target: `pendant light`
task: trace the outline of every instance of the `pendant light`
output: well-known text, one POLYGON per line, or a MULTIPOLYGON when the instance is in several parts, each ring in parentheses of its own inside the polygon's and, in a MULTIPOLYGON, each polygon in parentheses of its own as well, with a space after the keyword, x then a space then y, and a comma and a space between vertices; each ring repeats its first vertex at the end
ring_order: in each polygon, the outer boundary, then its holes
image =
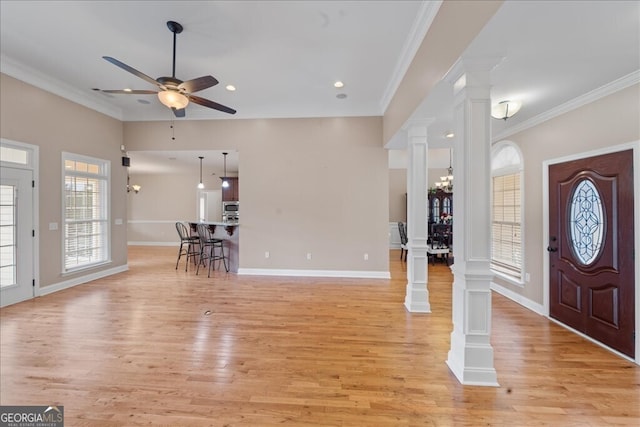
POLYGON ((204 189, 204 185, 202 181, 202 161, 204 157, 202 156, 197 157, 200 159, 200 181, 197 187, 199 189, 204 189))
POLYGON ((226 157, 228 153, 227 152, 223 152, 224 160, 224 174, 222 180, 222 186, 223 188, 227 188, 229 187, 229 183, 227 179, 226 168, 226 157))

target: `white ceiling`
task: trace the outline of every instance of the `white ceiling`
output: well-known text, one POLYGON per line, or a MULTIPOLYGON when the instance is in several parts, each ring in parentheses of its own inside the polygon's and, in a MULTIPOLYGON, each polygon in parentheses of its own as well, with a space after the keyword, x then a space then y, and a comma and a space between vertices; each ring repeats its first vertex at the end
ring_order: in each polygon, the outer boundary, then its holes
MULTIPOLYGON (((1 71, 125 121, 172 120, 172 113, 152 95, 105 95, 91 89, 155 89, 152 85, 100 58, 109 55, 154 78, 171 74, 173 36, 165 24, 171 19, 182 24, 185 30, 177 36, 176 77, 186 80, 205 75, 214 75, 221 83, 197 94, 238 110, 235 117, 194 104, 187 107, 187 119, 358 116, 382 115, 420 41, 441 1, 76 1, 0 1, 0 25, 1 71), (344 89, 333 88, 334 80, 345 81, 344 89), (227 83, 238 87, 234 93, 224 90, 227 83), (336 97, 339 92, 348 95, 344 100, 336 97)), ((640 1, 529 1, 507 0, 464 54, 469 57, 490 56, 503 58, 492 74, 492 102, 516 98, 524 102, 521 111, 507 122, 493 120, 493 135, 505 135, 582 95, 620 79, 637 81, 640 68, 640 1)), ((443 148, 452 144, 442 136, 451 126, 451 84, 444 82, 435 87, 413 116, 436 118, 429 135, 430 146, 443 148)), ((163 158, 176 157, 196 158, 203 154, 206 159, 223 158, 219 152, 188 153, 164 153, 163 158)), ((130 153, 139 158, 132 165, 148 162, 143 153, 130 153)))
MULTIPOLYGON (((419 1, 93 1, 4 1, 0 3, 1 10, 0 43, 3 55, 81 92, 96 103, 104 104, 124 120, 168 120, 173 115, 151 95, 109 95, 91 92, 91 88, 110 89, 130 88, 152 90, 156 87, 104 60, 101 56, 111 56, 152 77, 172 76, 173 35, 165 23, 171 20, 180 23, 185 29, 177 36, 176 77, 185 80, 211 74, 221 83, 197 94, 237 109, 236 118, 248 118, 382 115, 382 100, 405 42, 410 36, 421 9, 429 5, 419 1), (233 84, 238 89, 233 94, 225 90, 226 84, 233 84), (346 85, 340 91, 332 86, 337 79, 346 85), (347 99, 335 98, 338 93, 346 93, 347 99), (139 104, 138 99, 149 100, 150 104, 139 104)), ((187 119, 228 118, 232 116, 196 105, 187 108, 187 119)))

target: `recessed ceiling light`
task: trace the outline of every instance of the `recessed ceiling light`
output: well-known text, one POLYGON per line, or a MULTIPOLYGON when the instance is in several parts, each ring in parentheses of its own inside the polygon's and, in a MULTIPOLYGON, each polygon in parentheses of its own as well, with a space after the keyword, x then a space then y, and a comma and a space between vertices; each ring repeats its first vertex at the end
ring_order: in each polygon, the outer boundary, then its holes
POLYGON ((447 131, 444 136, 446 137, 444 138, 452 138, 456 135, 451 131, 447 131))
POLYGON ((341 81, 337 81, 334 83, 334 87, 336 88, 340 88, 344 87, 344 83, 341 81))
POLYGON ((344 99, 347 98, 347 94, 343 93, 340 93, 336 95, 336 98, 340 99, 344 99))
POLYGON ((226 90, 231 91, 235 91, 236 89, 237 88, 233 85, 230 84, 226 86, 226 90))

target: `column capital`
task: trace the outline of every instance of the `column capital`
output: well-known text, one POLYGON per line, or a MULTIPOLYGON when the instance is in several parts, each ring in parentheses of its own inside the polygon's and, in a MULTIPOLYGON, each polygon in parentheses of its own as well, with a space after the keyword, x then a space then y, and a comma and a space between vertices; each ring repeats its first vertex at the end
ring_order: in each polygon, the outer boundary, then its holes
POLYGON ((490 86, 490 72, 499 64, 504 60, 504 57, 495 56, 481 57, 463 57, 459 58, 453 66, 449 70, 443 79, 453 85, 455 94, 465 87, 474 86, 490 86))
POLYGON ((417 119, 410 119, 406 121, 402 129, 407 132, 409 136, 427 136, 426 132, 429 126, 435 122, 435 118, 421 118, 417 119))

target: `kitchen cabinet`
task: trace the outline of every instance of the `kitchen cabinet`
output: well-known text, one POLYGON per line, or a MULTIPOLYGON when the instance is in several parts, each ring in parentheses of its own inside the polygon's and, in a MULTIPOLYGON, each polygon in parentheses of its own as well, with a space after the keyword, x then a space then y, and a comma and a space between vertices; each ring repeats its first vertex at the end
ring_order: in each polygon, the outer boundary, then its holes
POLYGON ((226 188, 222 187, 222 201, 239 201, 239 181, 238 177, 226 177, 227 180, 230 186, 226 188))

